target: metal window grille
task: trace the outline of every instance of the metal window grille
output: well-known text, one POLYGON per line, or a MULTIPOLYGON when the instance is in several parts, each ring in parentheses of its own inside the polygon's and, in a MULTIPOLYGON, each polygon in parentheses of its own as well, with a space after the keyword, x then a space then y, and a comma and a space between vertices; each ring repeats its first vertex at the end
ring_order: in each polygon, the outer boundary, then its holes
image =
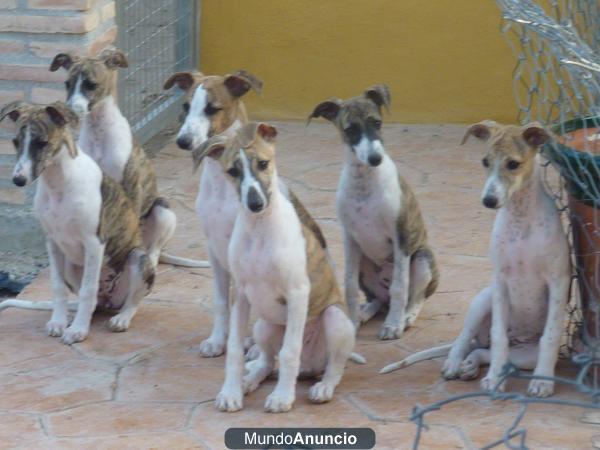
POLYGON ((168 120, 179 112, 182 93, 177 90, 164 91, 162 85, 173 72, 196 69, 198 62, 198 33, 200 5, 198 0, 118 0, 117 4, 118 46, 126 53, 130 66, 119 74, 119 105, 129 121, 138 140, 144 142, 161 130, 168 120))

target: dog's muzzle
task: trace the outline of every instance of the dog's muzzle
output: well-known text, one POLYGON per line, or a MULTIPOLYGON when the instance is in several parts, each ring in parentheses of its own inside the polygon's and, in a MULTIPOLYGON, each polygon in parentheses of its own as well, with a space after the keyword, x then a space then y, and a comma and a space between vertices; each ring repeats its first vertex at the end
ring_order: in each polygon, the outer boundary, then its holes
POLYGON ((15 185, 19 187, 22 187, 26 185, 27 183, 27 177, 26 177, 22 175, 15 175, 12 180, 15 185))
POLYGON ((247 195, 247 205, 251 212, 256 213, 262 211, 265 207, 265 203, 258 192, 254 186, 249 188, 247 195))
POLYGON ((496 197, 492 196, 485 196, 482 201, 484 206, 491 209, 496 209, 498 206, 498 200, 496 197))
POLYGON ((191 137, 187 136, 182 136, 177 138, 176 142, 179 148, 180 148, 184 150, 190 150, 192 146, 193 139, 191 137))
POLYGON ((368 159, 370 166, 375 167, 379 166, 381 164, 382 160, 382 156, 379 152, 374 152, 369 154, 368 159))

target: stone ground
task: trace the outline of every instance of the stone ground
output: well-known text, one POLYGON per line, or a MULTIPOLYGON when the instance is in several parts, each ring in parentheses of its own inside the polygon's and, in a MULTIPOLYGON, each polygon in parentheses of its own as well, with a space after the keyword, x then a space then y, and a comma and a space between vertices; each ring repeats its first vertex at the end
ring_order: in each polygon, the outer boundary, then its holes
MULTIPOLYGON (((431 403, 455 394, 477 391, 477 382, 443 381, 439 375, 442 360, 428 361, 388 375, 377 375, 378 368, 418 350, 454 339, 469 301, 489 281, 490 265, 486 255, 494 213, 481 207, 479 196, 484 178, 480 165, 481 149, 476 143, 458 147, 464 128, 459 126, 416 126, 388 125, 384 131, 389 151, 417 193, 441 270, 441 284, 416 323, 399 341, 381 342, 376 337, 382 318, 376 318, 360 331, 357 348, 369 361, 363 367, 350 362, 332 403, 314 406, 307 401, 308 380, 299 382, 296 405, 290 414, 270 415, 262 411, 263 402, 275 384, 272 379, 246 399, 244 411, 232 414, 217 412, 213 402, 223 380, 224 358, 200 359, 195 348, 210 332, 211 271, 161 266, 153 292, 148 296, 128 332, 114 335, 105 328, 108 315, 98 314, 86 342, 69 347, 45 335, 44 329, 49 313, 7 310, 0 318, 0 448, 115 448, 224 449, 223 431, 232 426, 298 426, 371 427, 377 432, 377 449, 409 449, 415 435, 415 425, 409 420, 413 405, 431 403)), ((341 279, 343 260, 341 236, 334 209, 335 190, 343 153, 334 128, 326 124, 279 123, 278 167, 280 173, 323 227, 341 279)), ((519 409, 516 405, 475 398, 446 406, 428 417, 429 429, 423 433, 421 449, 458 449, 480 447, 501 437, 519 409)), ((169 252, 191 257, 207 257, 199 223, 193 210, 199 175, 191 175, 189 155, 169 143, 156 159, 161 191, 171 199, 180 219, 177 235, 169 245, 169 252)), ((583 411, 572 407, 534 405, 525 418, 529 448, 589 449, 600 440, 600 427, 581 422, 583 411)), ((47 268, 21 294, 22 298, 50 299, 47 268)), ((580 398, 565 386, 558 386, 557 398, 580 398)), ((575 370, 564 361, 559 373, 573 377, 575 370)), ((526 384, 513 381, 509 387, 523 393, 526 384)))

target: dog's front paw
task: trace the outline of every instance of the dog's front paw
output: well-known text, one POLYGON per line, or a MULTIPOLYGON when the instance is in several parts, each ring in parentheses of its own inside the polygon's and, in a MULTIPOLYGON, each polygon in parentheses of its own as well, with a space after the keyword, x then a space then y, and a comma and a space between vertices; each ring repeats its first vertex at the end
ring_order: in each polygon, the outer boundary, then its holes
POLYGON ((67 326, 67 322, 65 321, 58 321, 50 320, 46 325, 46 330, 48 335, 54 337, 61 337, 63 334, 67 326))
POLYGON ((266 412, 275 413, 287 412, 291 409, 295 399, 294 393, 285 394, 287 393, 278 393, 276 390, 267 397, 264 408, 266 412))
POLYGON ((315 403, 322 403, 329 402, 333 397, 335 387, 331 384, 320 381, 315 384, 310 388, 309 393, 309 400, 315 403))
POLYGON ((460 373, 461 361, 460 359, 451 358, 447 358, 444 363, 442 369, 442 374, 443 378, 448 379, 446 380, 454 379, 458 377, 460 373))
POLYGON ((548 380, 534 379, 530 381, 527 392, 529 396, 536 397, 548 397, 553 395, 554 391, 554 381, 548 380))
POLYGON ((379 338, 382 340, 392 340, 399 339, 403 333, 403 328, 400 326, 386 324, 384 323, 381 328, 379 334, 379 338))
POLYGON ((260 353, 260 348, 255 344, 248 348, 248 349, 245 355, 245 360, 248 361, 253 361, 257 359, 259 357, 260 353))
POLYGON ((481 380, 481 389, 488 391, 505 392, 505 381, 499 384, 499 379, 488 375, 481 380))
POLYGON ((127 331, 130 325, 131 321, 131 317, 125 316, 120 315, 122 314, 118 314, 111 318, 108 323, 108 327, 111 331, 116 332, 122 332, 127 331))
POLYGON ((70 345, 76 343, 81 342, 85 340, 89 332, 89 327, 81 327, 72 325, 65 329, 62 335, 62 342, 67 345, 70 345))
POLYGON ((199 347, 199 351, 201 356, 207 358, 218 357, 225 353, 226 343, 225 338, 219 339, 212 338, 208 338, 201 343, 199 347))
POLYGON ((223 388, 216 397, 215 404, 218 410, 225 412, 235 412, 241 410, 243 407, 243 395, 241 389, 229 389, 223 388))
POLYGON ((469 355, 460 365, 460 379, 464 381, 469 381, 474 379, 478 377, 479 373, 480 365, 479 361, 477 357, 473 355, 469 355))

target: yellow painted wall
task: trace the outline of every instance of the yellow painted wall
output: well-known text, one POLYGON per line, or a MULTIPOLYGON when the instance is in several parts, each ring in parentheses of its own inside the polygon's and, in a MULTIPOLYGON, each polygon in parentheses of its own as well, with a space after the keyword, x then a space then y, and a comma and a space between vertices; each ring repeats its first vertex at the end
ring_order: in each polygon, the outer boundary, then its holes
POLYGON ((206 74, 224 74, 243 67, 265 81, 263 97, 249 94, 246 101, 251 117, 257 119, 305 119, 317 103, 332 96, 344 98, 359 94, 370 84, 387 83, 392 91, 392 120, 406 123, 471 122, 487 118, 510 122, 515 120, 516 114, 512 92, 511 75, 515 60, 499 29, 500 14, 494 0, 202 0, 201 23, 201 70, 206 74))

